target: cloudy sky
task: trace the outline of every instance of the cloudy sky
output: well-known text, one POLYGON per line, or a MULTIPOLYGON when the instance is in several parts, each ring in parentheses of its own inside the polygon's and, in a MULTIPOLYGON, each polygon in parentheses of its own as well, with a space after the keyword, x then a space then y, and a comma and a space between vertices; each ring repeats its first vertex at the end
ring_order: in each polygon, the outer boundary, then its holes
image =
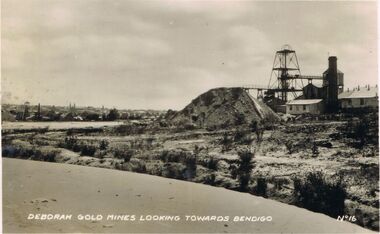
POLYGON ((74 101, 78 106, 100 106, 124 108, 181 109, 198 95, 214 87, 256 84, 268 85, 275 51, 289 43, 297 52, 302 74, 309 75, 320 75, 327 67, 327 55, 336 55, 338 59, 338 68, 345 73, 345 87, 377 83, 377 38, 376 2, 272 2, 242 1, 126 0, 2 0, 2 102, 18 103, 29 101, 33 103, 64 105, 74 101))

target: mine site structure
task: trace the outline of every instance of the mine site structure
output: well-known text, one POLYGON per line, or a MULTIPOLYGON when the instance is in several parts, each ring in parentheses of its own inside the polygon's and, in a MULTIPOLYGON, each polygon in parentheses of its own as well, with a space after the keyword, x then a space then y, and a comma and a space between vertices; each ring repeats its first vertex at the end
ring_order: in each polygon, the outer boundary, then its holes
POLYGON ((257 93, 257 98, 264 99, 264 101, 269 103, 275 102, 275 105, 282 105, 286 103, 290 98, 294 99, 302 95, 306 82, 308 84, 312 84, 314 80, 318 80, 323 81, 323 76, 311 75, 301 75, 301 72, 297 56, 296 51, 292 49, 290 45, 284 45, 280 50, 276 52, 268 85, 247 85, 242 87, 243 89, 248 90, 255 90, 257 93))
POLYGON ((288 45, 284 45, 275 55, 269 83, 267 86, 263 85, 249 85, 240 87, 249 92, 251 90, 256 91, 257 99, 260 99, 275 111, 285 113, 286 105, 292 100, 306 100, 307 98, 306 105, 310 103, 310 99, 314 99, 319 102, 320 100, 324 100, 324 106, 328 112, 335 112, 338 108, 338 95, 343 92, 344 80, 344 74, 337 69, 337 57, 333 56, 329 56, 328 68, 321 76, 313 75, 302 75, 295 50, 294 50, 288 45), (318 84, 314 84, 313 81, 319 81, 318 84))
POLYGON ((289 95, 293 95, 293 98, 296 98, 301 95, 304 87, 304 82, 306 79, 308 83, 312 83, 313 80, 323 80, 323 76, 310 76, 312 75, 305 76, 301 75, 301 72, 296 52, 292 49, 290 45, 284 45, 280 50, 276 52, 273 64, 272 70, 268 87, 267 96, 274 98, 278 98, 282 103, 286 103, 289 99, 289 95))

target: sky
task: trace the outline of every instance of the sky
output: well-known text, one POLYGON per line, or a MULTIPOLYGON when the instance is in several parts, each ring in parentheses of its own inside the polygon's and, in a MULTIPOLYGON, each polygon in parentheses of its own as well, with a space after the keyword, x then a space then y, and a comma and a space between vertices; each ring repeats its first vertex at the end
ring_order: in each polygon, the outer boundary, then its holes
POLYGON ((75 102, 77 106, 99 106, 133 109, 181 109, 202 93, 212 88, 228 86, 242 86, 255 84, 268 85, 275 53, 285 44, 289 44, 296 51, 302 75, 320 75, 327 68, 328 56, 334 55, 338 57, 338 67, 345 75, 345 88, 377 84, 377 2, 344 2, 302 2, 298 1, 276 2, 250 1, 120 0, 2 0, 1 13, 1 73, 2 103, 23 103, 27 101, 44 105, 67 105, 75 102))

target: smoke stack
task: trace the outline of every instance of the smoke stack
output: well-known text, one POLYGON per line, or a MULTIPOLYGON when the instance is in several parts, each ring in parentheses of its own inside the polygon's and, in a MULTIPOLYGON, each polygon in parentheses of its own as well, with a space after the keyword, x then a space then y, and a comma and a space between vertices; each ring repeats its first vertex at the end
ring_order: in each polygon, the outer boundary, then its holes
POLYGON ((328 60, 329 60, 329 70, 335 72, 333 71, 337 72, 337 57, 335 56, 330 56, 328 60))
POLYGON ((338 100, 338 76, 337 61, 337 57, 335 56, 330 56, 328 59, 328 70, 327 75, 326 77, 328 82, 327 93, 327 108, 329 112, 337 112, 338 110, 339 105, 338 100))

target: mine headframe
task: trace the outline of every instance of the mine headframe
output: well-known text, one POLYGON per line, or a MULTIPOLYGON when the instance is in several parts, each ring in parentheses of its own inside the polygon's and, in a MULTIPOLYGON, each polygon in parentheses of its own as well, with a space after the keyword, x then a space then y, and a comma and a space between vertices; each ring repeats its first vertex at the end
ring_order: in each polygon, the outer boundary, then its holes
POLYGON ((297 97, 302 93, 304 86, 304 81, 307 80, 310 84, 314 79, 318 79, 322 80, 323 78, 319 76, 302 76, 296 53, 289 45, 284 45, 280 50, 276 52, 274 59, 270 80, 269 82, 267 95, 271 96, 280 100, 285 103, 287 102, 290 95, 293 95, 293 99, 297 97))

